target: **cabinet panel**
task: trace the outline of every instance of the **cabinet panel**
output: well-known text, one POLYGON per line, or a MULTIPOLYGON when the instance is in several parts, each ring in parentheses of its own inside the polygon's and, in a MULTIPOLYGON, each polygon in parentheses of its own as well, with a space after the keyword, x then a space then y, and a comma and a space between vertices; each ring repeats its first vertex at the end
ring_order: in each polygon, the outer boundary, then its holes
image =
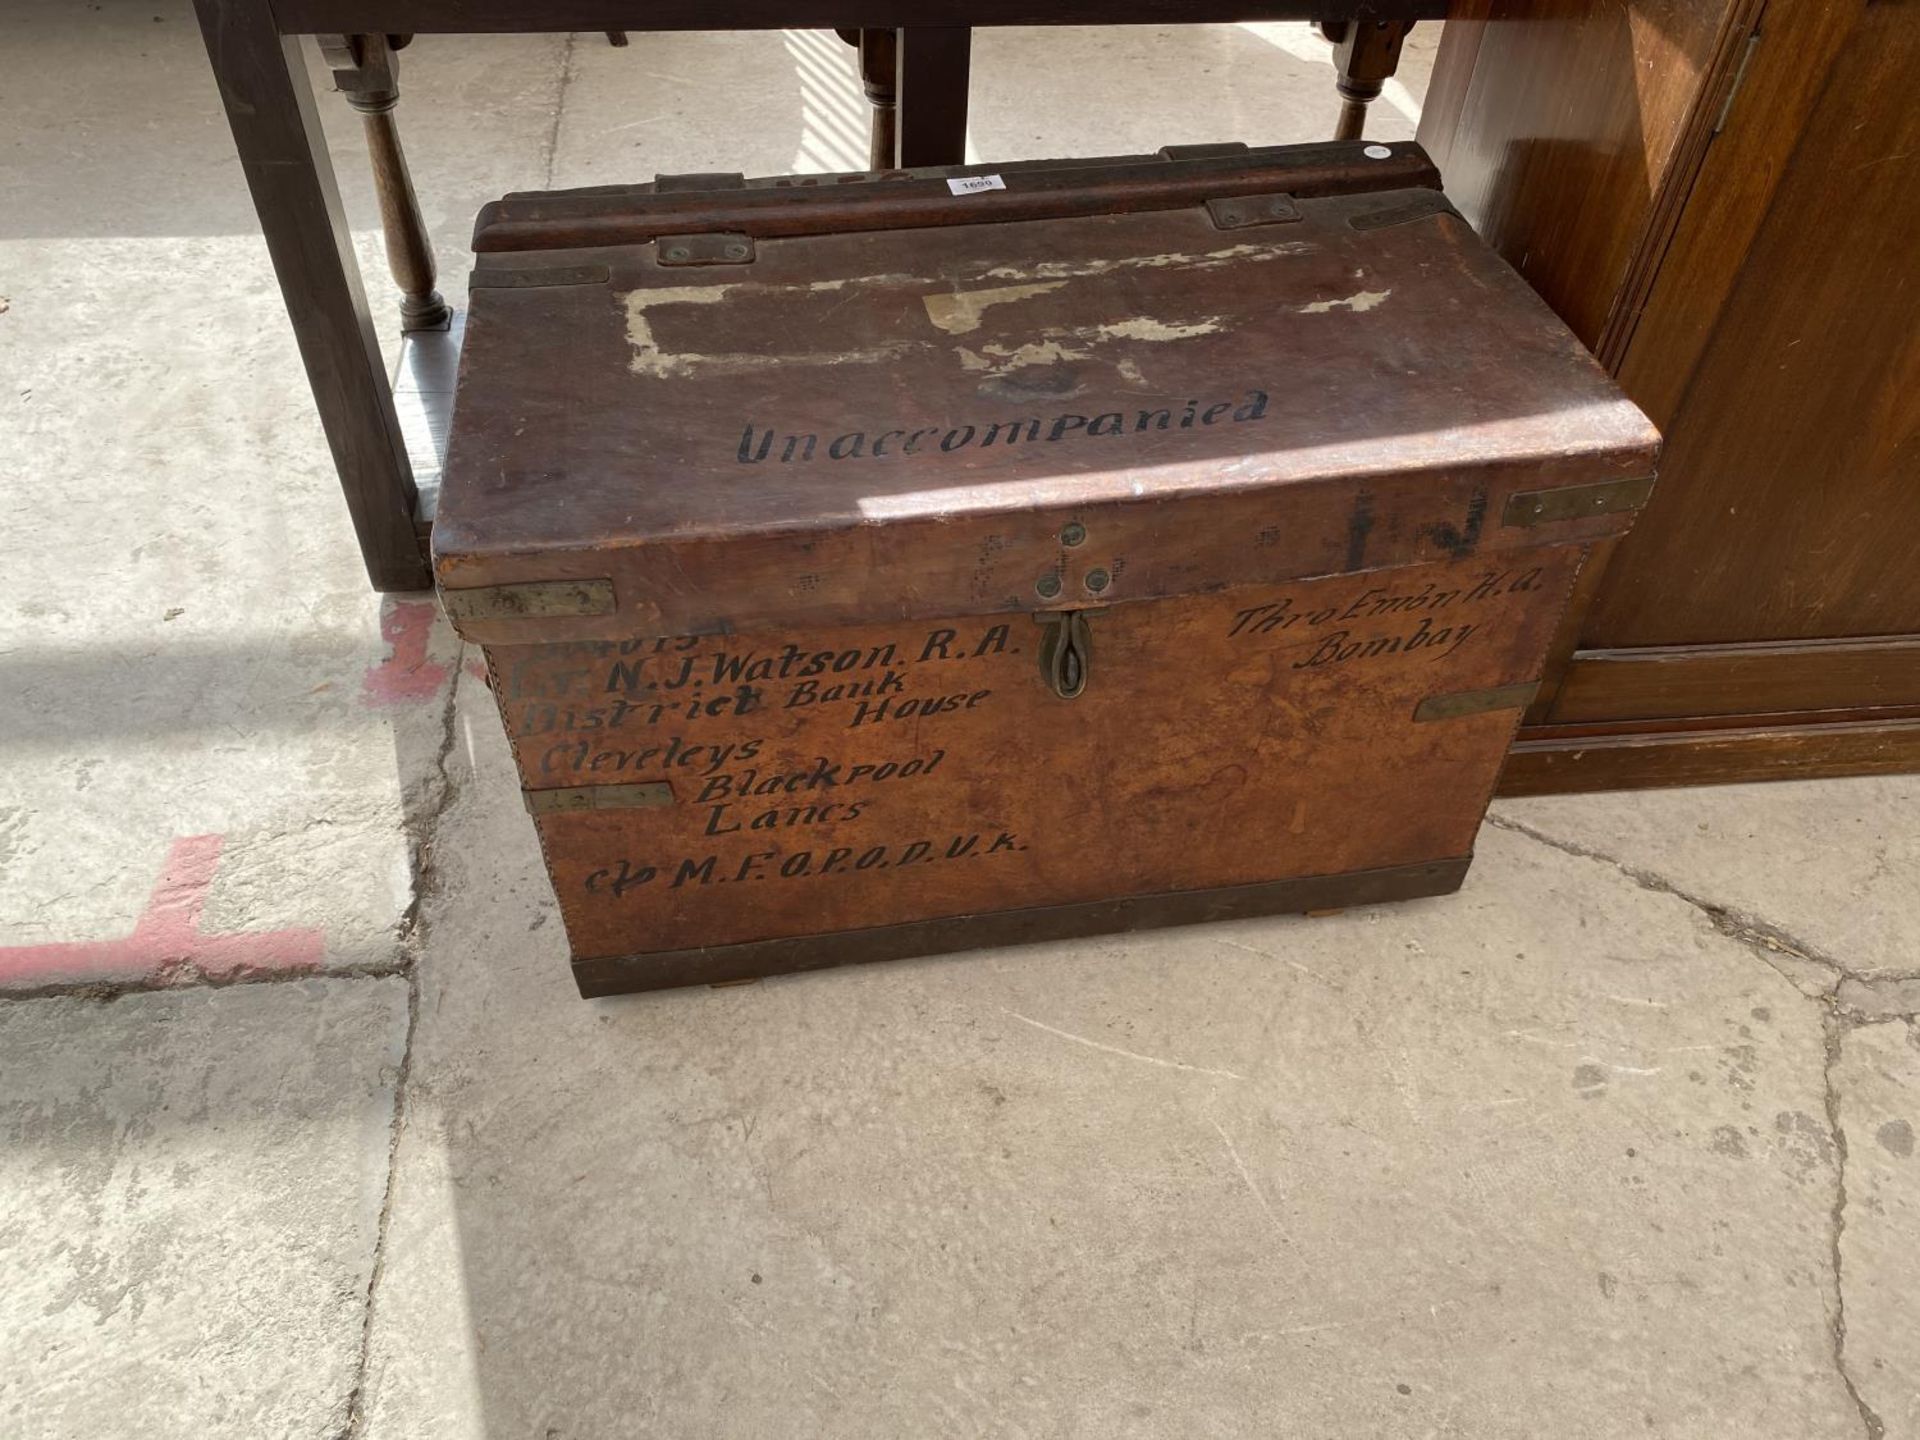
POLYGON ((1418 136, 1444 176, 1448 194, 1484 238, 1526 278, 1591 349, 1606 357, 1652 249, 1650 237, 1671 209, 1676 169, 1686 170, 1695 113, 1723 64, 1723 43, 1733 12, 1753 10, 1758 0, 1636 0, 1624 5, 1595 5, 1583 0, 1469 0, 1448 22, 1418 136))
POLYGON ((1580 637, 1583 647, 1622 647, 1885 635, 1920 631, 1920 567, 1913 563, 1913 536, 1920 531, 1920 127, 1920 19, 1909 5, 1866 5, 1827 78, 1697 369, 1668 427, 1660 485, 1639 529, 1616 550, 1580 637))

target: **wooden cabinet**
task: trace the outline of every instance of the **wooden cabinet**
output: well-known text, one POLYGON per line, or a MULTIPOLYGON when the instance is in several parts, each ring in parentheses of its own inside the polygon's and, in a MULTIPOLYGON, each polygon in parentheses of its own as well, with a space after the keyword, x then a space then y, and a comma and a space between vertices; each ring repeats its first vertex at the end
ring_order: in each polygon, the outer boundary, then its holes
POLYGON ((1479 0, 1447 25, 1420 133, 1460 210, 1561 314, 1667 436, 1659 485, 1636 530, 1590 564, 1501 787, 1508 794, 1920 769, 1920 107, 1920 9, 1865 0, 1631 0, 1622 8, 1479 0))

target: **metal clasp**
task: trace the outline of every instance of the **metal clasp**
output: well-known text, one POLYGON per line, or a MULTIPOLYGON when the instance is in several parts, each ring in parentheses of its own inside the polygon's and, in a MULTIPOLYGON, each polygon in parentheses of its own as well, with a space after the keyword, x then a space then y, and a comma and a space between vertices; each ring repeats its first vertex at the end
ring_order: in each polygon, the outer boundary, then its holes
POLYGON ((1050 689, 1060 698, 1072 700, 1083 693, 1089 680, 1091 653, 1091 636, 1085 613, 1080 611, 1047 612, 1034 618, 1045 628, 1039 652, 1042 676, 1050 689))

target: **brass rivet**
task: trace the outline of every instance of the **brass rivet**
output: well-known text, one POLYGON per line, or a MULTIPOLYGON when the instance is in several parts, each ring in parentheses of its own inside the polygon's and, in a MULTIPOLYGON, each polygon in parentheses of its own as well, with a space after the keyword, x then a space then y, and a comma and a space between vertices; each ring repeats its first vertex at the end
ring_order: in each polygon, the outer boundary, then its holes
POLYGON ((1087 533, 1083 524, 1073 522, 1064 526, 1060 532, 1059 538, 1062 544, 1067 547, 1077 547, 1085 541, 1087 533))
POLYGON ((1088 572, 1084 579, 1084 583, 1087 590, 1093 593, 1099 593, 1105 590, 1110 582, 1109 573, 1103 569, 1095 569, 1088 572))
POLYGON ((728 258, 737 259, 743 259, 748 255, 748 249, 744 244, 734 243, 727 246, 725 252, 728 258))
POLYGON ((1050 599, 1058 595, 1061 590, 1061 581, 1058 575, 1052 574, 1045 574, 1036 583, 1036 591, 1041 597, 1050 599))
POLYGON ((666 253, 666 258, 677 261, 683 261, 688 258, 689 252, 686 247, 681 246, 669 247, 666 253))

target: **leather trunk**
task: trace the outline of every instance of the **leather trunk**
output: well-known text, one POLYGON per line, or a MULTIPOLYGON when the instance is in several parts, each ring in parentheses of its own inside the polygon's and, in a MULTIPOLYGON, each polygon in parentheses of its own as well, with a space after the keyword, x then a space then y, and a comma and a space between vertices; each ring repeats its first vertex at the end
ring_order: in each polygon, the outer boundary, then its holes
POLYGON ((1588 546, 1622 532, 1649 491, 1658 437, 1557 319, 1449 208, 1419 147, 1354 142, 845 176, 664 178, 652 185, 507 197, 484 210, 433 557, 447 613, 483 650, 585 994, 599 994, 1105 931, 1440 894, 1460 885, 1500 766, 1588 546))

